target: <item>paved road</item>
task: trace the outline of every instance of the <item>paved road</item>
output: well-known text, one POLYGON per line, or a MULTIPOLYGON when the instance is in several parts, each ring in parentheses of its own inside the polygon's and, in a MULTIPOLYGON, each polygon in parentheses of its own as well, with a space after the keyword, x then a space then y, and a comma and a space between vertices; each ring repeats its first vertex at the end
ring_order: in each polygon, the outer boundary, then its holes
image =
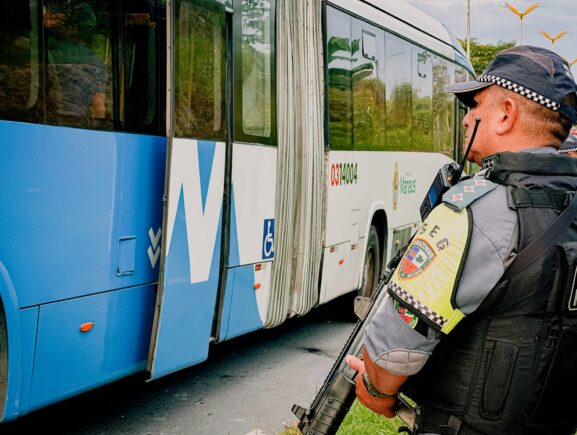
POLYGON ((304 406, 309 405, 354 326, 351 322, 330 320, 325 308, 320 308, 301 319, 293 319, 273 330, 260 331, 213 347, 208 362, 150 383, 143 382, 143 376, 136 376, 33 413, 15 422, 0 426, 0 434, 24 434, 47 433, 83 435, 118 434, 142 435, 179 434, 277 434, 295 419, 290 410, 294 402, 304 406))

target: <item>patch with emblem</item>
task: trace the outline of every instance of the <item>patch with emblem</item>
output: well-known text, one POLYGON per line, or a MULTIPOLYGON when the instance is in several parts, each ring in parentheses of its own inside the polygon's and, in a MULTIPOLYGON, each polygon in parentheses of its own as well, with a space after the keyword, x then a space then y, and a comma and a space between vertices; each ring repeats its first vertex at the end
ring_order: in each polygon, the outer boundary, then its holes
POLYGON ((430 245, 422 239, 415 239, 414 241, 405 254, 399 266, 399 277, 402 279, 410 279, 422 273, 432 262, 436 255, 430 245))
POLYGON ((418 318, 412 311, 401 305, 399 303, 397 300, 393 299, 393 306, 395 310, 399 315, 411 328, 415 329, 418 323, 418 318))

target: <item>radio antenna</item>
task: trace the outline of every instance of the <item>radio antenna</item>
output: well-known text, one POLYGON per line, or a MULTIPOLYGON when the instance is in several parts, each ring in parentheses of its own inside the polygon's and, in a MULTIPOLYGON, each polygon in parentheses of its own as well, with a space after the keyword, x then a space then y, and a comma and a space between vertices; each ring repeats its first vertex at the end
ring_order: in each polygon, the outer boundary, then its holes
POLYGON ((472 147, 481 119, 479 117, 475 119, 475 125, 469 143, 465 152, 462 160, 459 166, 459 169, 457 173, 453 175, 452 180, 453 185, 457 183, 460 179, 469 153, 472 147))

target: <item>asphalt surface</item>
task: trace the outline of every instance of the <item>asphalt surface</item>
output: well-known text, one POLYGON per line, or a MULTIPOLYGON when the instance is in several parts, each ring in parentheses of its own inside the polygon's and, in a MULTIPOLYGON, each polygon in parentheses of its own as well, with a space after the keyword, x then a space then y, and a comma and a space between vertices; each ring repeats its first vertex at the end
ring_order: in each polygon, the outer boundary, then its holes
POLYGON ((293 319, 274 329, 260 331, 211 347, 209 361, 150 383, 145 382, 144 374, 134 376, 25 416, 16 421, 0 426, 0 434, 29 434, 44 433, 84 435, 111 434, 149 435, 176 434, 211 434, 270 435, 279 433, 296 421, 291 412, 292 405, 309 406, 354 326, 351 321, 344 321, 331 314, 335 309, 333 304, 315 310, 303 318, 293 319))

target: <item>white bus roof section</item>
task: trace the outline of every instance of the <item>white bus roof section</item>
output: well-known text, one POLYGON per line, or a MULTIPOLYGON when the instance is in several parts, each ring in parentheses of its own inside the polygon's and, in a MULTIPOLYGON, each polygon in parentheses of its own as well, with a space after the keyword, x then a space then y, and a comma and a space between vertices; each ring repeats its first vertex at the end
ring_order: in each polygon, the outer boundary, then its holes
POLYGON ((455 50, 450 36, 443 24, 417 8, 400 0, 330 0, 329 3, 349 11, 377 25, 411 40, 416 43, 428 48, 450 59, 455 61, 455 50))

